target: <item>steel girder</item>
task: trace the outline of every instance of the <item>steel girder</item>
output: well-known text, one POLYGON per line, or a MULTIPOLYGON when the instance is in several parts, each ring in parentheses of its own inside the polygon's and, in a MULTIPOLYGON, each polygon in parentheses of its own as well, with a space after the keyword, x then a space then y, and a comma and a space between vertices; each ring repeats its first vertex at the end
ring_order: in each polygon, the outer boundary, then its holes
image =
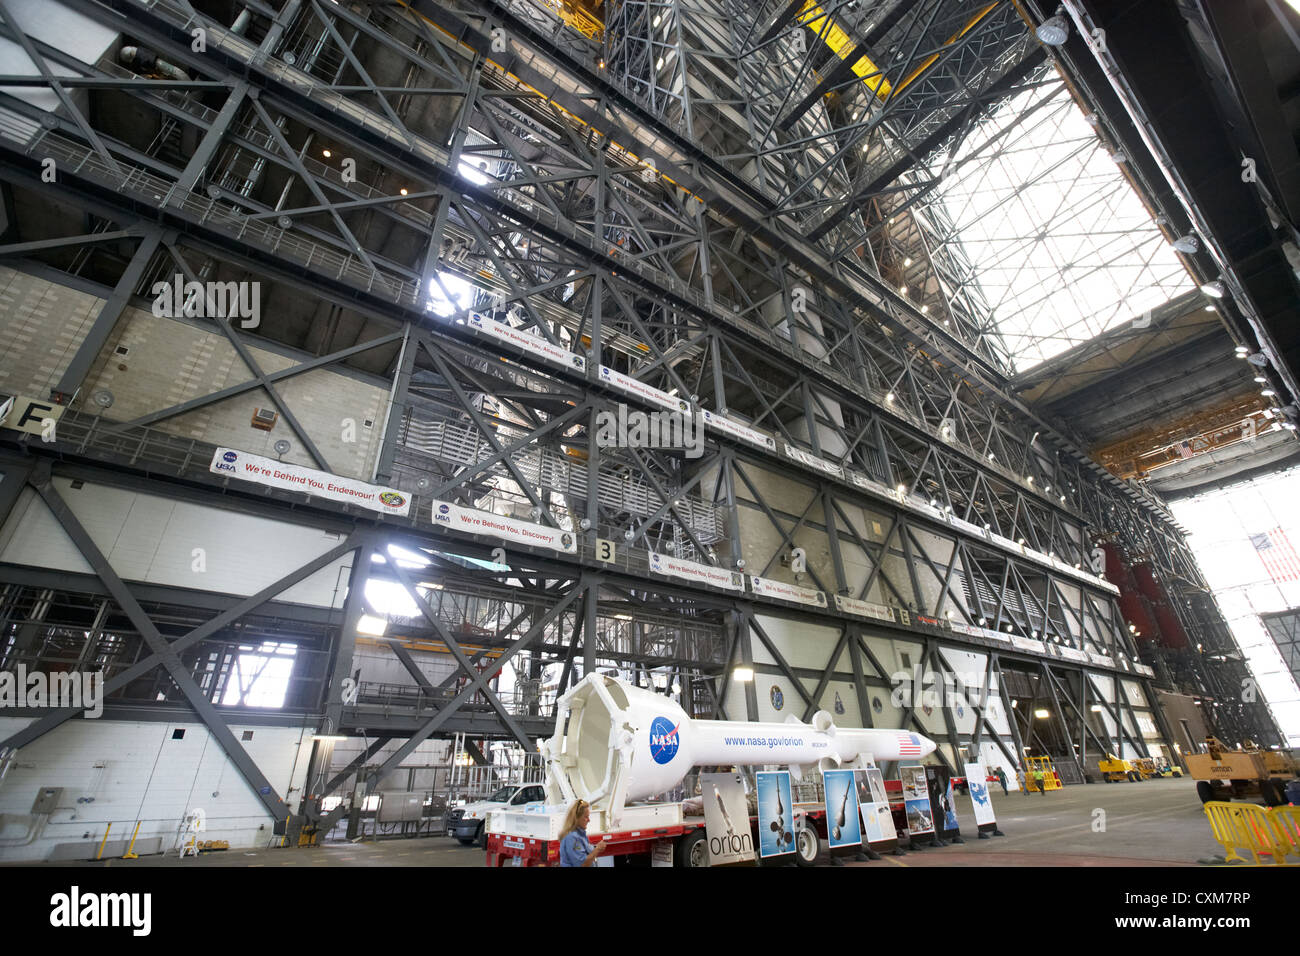
MULTIPOLYGON (((1177 540, 1165 517, 1082 468, 1078 454, 1043 427, 1040 442, 1024 440, 1036 423, 974 382, 961 379, 898 327, 887 301, 853 309, 842 302, 816 302, 816 322, 791 311, 802 268, 721 216, 700 215, 699 200, 648 172, 635 156, 556 108, 554 99, 512 83, 510 74, 485 64, 475 40, 470 54, 432 35, 426 56, 392 40, 393 15, 380 11, 366 35, 438 81, 415 94, 459 99, 457 150, 440 152, 381 106, 373 121, 359 118, 358 94, 382 97, 396 88, 334 76, 305 88, 287 66, 244 61, 260 94, 255 119, 206 127, 308 186, 315 203, 291 209, 305 220, 323 213, 339 230, 303 225, 304 238, 264 227, 272 207, 213 182, 202 210, 175 189, 156 162, 130 182, 168 190, 171 221, 187 226, 187 241, 254 263, 278 279, 310 262, 329 263, 328 290, 374 315, 430 325, 419 264, 437 262, 437 273, 467 276, 505 312, 516 305, 518 327, 623 369, 654 387, 694 396, 746 418, 792 445, 866 473, 891 488, 900 483, 967 520, 1080 564, 1100 523, 1085 527, 1080 516, 1118 503, 1133 520, 1177 540), (275 132, 282 117, 327 128, 335 142, 355 144, 426 205, 382 193, 359 197, 328 170, 310 169, 275 132), (346 221, 361 214, 399 217, 427 251, 411 266, 348 245, 370 238, 346 221), (492 167, 483 184, 462 175, 467 160, 492 167), (1051 489, 1068 489, 1067 509, 1051 489), (820 446, 833 434, 834 455, 820 446)), ((504 373, 480 347, 474 365, 447 361, 475 354, 473 335, 455 327, 458 310, 436 326, 436 346, 414 362, 405 404, 467 428, 490 445, 504 424, 516 430, 515 447, 497 443, 487 462, 443 463, 443 492, 474 501, 474 479, 493 469, 508 472, 515 494, 548 515, 553 491, 523 472, 514 452, 562 439, 571 420, 540 412, 535 383, 608 407, 609 393, 520 357, 504 373), (483 414, 485 399, 507 413, 483 414)), ((657 504, 639 520, 596 503, 590 538, 607 529, 706 558, 710 547, 692 514, 669 503, 683 483, 709 484, 706 466, 689 475, 672 455, 616 454, 603 450, 594 472, 598 485, 616 468, 644 483, 657 504)), ((237 88, 219 64, 238 62, 238 41, 221 42, 221 57, 199 60, 180 49, 178 23, 164 3, 145 25, 163 48, 237 88)), ((714 490, 698 498, 729 513, 765 508, 760 494, 744 506, 727 499, 748 454, 719 448, 714 490)), ((822 496, 820 530, 852 539, 839 499, 862 500, 837 485, 822 496)), ((96 171, 90 148, 80 174, 69 176, 68 188, 105 203, 111 170, 96 171)), ((15 152, 29 159, 47 147, 77 157, 74 128, 29 136, 15 152)), ((814 487, 815 471, 782 455, 778 470, 814 487)), ((1006 570, 1026 622, 1031 620, 1024 581, 1006 570)), ((125 92, 158 99, 134 78, 121 78, 125 92)), ((334 28, 318 35, 349 62, 334 28)), ((791 524, 809 520, 793 514, 778 531, 785 544, 791 524)), ((429 27, 404 18, 402 26, 415 35, 429 27)), ((314 7, 312 24, 331 13, 314 7)), ((136 21, 132 3, 117 5, 136 21)), ((976 534, 964 546, 986 547, 976 534)), ((999 605, 994 620, 1012 616, 999 605)))

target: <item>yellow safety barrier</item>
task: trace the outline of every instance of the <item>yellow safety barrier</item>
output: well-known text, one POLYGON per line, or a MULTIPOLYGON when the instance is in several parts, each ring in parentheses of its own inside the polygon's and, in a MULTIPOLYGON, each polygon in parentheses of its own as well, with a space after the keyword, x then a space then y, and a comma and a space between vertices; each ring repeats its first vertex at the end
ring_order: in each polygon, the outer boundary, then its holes
POLYGON ((1300 859, 1300 806, 1292 805, 1284 805, 1270 809, 1269 815, 1275 826, 1280 841, 1285 841, 1287 855, 1300 859))
POLYGON ((1261 864, 1261 855, 1270 857, 1273 864, 1284 865, 1286 855, 1294 849, 1279 821, 1279 817, 1263 807, 1251 804, 1212 801, 1203 805, 1215 839, 1225 848, 1225 861, 1249 862, 1236 851, 1243 850, 1250 853, 1255 864, 1261 864))

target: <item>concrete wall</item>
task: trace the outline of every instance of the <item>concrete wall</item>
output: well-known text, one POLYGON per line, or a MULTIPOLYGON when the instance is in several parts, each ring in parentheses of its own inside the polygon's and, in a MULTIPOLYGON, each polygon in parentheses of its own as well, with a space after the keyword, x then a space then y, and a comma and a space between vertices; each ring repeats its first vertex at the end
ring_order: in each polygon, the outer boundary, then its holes
MULTIPOLYGON (((203 320, 159 318, 142 309, 127 308, 90 372, 77 403, 99 388, 111 391, 115 401, 105 418, 125 422, 254 378, 227 339, 203 320)), ((0 267, 0 377, 0 390, 44 399, 59 379, 99 311, 104 300, 31 275, 0 267)), ((369 480, 378 454, 389 390, 323 367, 275 384, 276 390, 326 459, 331 473, 369 480)), ((271 432, 250 427, 255 409, 276 410, 268 395, 259 388, 160 422, 154 428, 173 434, 276 458, 274 443, 283 437, 293 446, 282 460, 320 469, 282 415, 271 432)), ((279 371, 309 358, 251 346, 249 351, 264 373, 279 371)))
MULTIPOLYGON (((273 821, 261 802, 203 725, 196 722, 138 722, 82 719, 71 721, 22 748, 0 787, 0 862, 45 860, 57 844, 85 844, 91 856, 111 823, 110 840, 129 839, 136 822, 141 820, 140 839, 161 838, 164 850, 178 846, 183 818, 191 809, 202 808, 208 825, 201 839, 228 840, 232 848, 264 846, 272 839, 273 821), (25 836, 36 791, 46 787, 64 788, 56 810, 29 846, 11 846, 25 836), (176 730, 184 730, 183 739, 173 739, 176 730)), ((300 728, 231 725, 236 740, 251 732, 252 738, 240 742, 277 792, 295 806, 300 797, 311 749, 311 731, 300 728)), ((0 718, 0 740, 29 724, 30 718, 0 718)))

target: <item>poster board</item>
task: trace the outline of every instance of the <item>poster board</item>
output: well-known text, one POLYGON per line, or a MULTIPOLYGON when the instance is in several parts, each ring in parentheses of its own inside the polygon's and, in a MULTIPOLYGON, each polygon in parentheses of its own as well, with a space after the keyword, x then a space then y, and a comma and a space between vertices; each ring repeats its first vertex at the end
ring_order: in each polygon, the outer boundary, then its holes
POLYGON ((860 850, 862 837, 855 780, 855 770, 832 770, 823 772, 823 776, 828 843, 832 852, 847 848, 860 850))
POLYGON ((756 775, 757 805, 759 840, 759 855, 762 860, 792 856, 795 851, 793 808, 790 773, 786 771, 758 771, 756 775))
POLYGON ((880 768, 869 764, 865 769, 856 772, 860 810, 862 819, 864 842, 873 850, 879 852, 895 852, 898 848, 898 839, 880 768))
POLYGON ((934 824, 926 778, 925 767, 919 765, 900 765, 899 770, 907 824, 907 831, 911 836, 915 836, 934 833, 934 824))
POLYGON ((750 828, 743 776, 736 773, 713 773, 700 776, 710 866, 752 863, 756 857, 750 828))

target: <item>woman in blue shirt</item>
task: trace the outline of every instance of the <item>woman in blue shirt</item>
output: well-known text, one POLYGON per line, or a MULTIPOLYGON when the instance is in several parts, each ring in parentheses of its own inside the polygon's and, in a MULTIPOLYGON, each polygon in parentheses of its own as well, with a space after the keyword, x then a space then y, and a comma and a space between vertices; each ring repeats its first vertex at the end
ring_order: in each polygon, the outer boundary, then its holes
POLYGON ((569 809, 561 834, 560 867, 587 867, 592 865, 594 861, 606 848, 608 844, 607 837, 594 847, 587 838, 586 830, 590 817, 590 805, 585 801, 579 800, 569 809))

